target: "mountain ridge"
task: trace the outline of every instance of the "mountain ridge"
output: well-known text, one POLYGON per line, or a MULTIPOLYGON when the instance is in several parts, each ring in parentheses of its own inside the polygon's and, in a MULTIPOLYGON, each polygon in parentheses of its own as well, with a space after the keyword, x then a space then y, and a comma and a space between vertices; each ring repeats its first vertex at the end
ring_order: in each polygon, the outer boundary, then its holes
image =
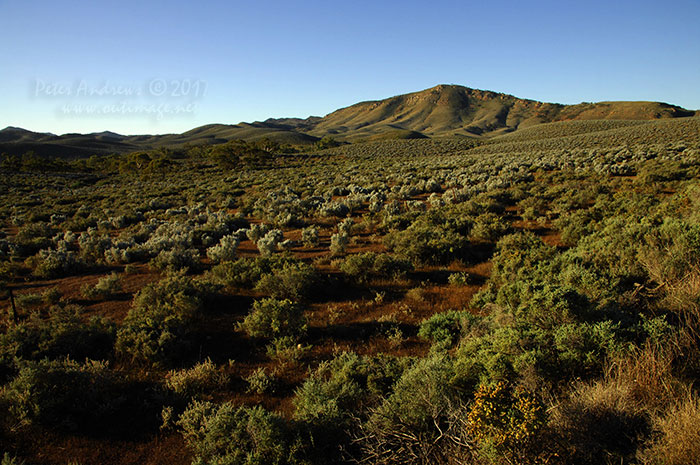
POLYGON ((143 135, 122 135, 107 130, 89 134, 64 134, 38 133, 11 126, 0 131, 0 153, 19 154, 31 150, 40 155, 87 156, 94 154, 119 153, 188 144, 218 144, 234 139, 256 140, 266 138, 282 143, 297 145, 309 145, 326 136, 349 142, 386 138, 421 137, 452 137, 491 138, 544 123, 575 120, 649 120, 699 116, 700 112, 661 102, 635 101, 621 101, 585 102, 569 105, 518 98, 513 95, 449 84, 441 84, 431 88, 378 100, 363 101, 336 110, 322 117, 312 116, 305 118, 270 118, 250 123, 226 124, 217 123, 200 126, 179 134, 143 135))

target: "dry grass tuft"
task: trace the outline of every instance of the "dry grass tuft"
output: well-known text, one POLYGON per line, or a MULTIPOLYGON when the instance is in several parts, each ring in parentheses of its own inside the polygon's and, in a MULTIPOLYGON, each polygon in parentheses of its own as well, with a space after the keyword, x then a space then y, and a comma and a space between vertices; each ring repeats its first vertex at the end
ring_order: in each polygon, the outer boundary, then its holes
POLYGON ((655 422, 655 428, 657 436, 651 443, 649 447, 640 454, 640 461, 647 465, 691 465, 700 464, 700 399, 694 395, 688 395, 686 399, 680 402, 668 410, 666 414, 655 422))

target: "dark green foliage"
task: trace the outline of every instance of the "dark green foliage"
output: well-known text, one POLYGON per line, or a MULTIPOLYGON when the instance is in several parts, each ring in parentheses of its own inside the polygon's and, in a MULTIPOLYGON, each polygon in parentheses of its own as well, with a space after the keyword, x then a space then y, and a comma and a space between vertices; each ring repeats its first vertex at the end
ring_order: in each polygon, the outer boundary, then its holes
POLYGON ((118 378, 101 362, 86 361, 82 364, 67 359, 54 361, 45 360, 20 362, 18 375, 7 385, 3 393, 3 398, 9 405, 11 414, 20 422, 31 424, 35 423, 70 430, 83 429, 96 426, 101 422, 108 421, 110 417, 123 402, 119 392, 118 378))
POLYGON ((281 268, 273 267, 270 272, 261 276, 255 288, 258 291, 277 299, 287 299, 298 300, 309 297, 320 282, 318 274, 312 266, 301 262, 290 262, 282 264, 281 268))
POLYGON ((163 271, 196 271, 200 264, 199 259, 199 252, 195 249, 188 249, 177 247, 170 250, 164 250, 151 260, 151 264, 157 269, 163 271))
POLYGON ((230 169, 243 167, 252 168, 257 168, 265 166, 271 161, 274 151, 276 147, 263 144, 248 142, 241 140, 235 140, 222 144, 216 145, 209 150, 209 156, 223 168, 230 169))
POLYGON ((389 249, 405 257, 417 265, 428 263, 433 264, 445 263, 456 258, 462 258, 469 241, 463 236, 451 229, 416 222, 403 231, 391 233, 385 237, 385 243, 389 249))
POLYGON ((504 237, 498 242, 496 252, 493 258, 493 269, 489 282, 497 285, 521 281, 530 275, 540 273, 540 267, 545 267, 555 255, 556 249, 543 243, 541 239, 530 233, 515 234, 504 237))
POLYGON ((431 340, 435 344, 441 347, 449 347, 453 345, 458 341, 460 337, 468 331, 471 325, 479 319, 467 311, 450 311, 436 314, 421 323, 418 334, 420 337, 431 340))
POLYGON ((490 242, 494 242, 507 233, 509 226, 502 218, 502 217, 494 213, 484 213, 478 216, 477 216, 472 227, 470 237, 477 240, 490 242))
POLYGON ((457 394, 452 381, 454 374, 450 357, 434 356, 417 361, 412 367, 406 370, 398 380, 391 394, 382 403, 374 413, 371 422, 386 426, 392 424, 397 427, 410 429, 414 431, 437 433, 433 421, 440 412, 445 412, 444 408, 457 394))
POLYGON ((27 256, 37 253, 40 250, 51 246, 51 239, 57 230, 49 224, 44 222, 28 223, 21 227, 14 239, 14 243, 19 247, 19 251, 22 255, 27 256))
POLYGON ((595 307, 596 303, 566 282, 573 276, 568 268, 563 274, 560 267, 570 266, 536 237, 531 235, 512 235, 499 241, 492 274, 486 286, 474 299, 475 304, 489 309, 489 315, 483 321, 487 328, 464 338, 458 351, 458 370, 466 382, 473 383, 479 380, 506 379, 537 376, 554 381, 579 376, 593 376, 601 372, 606 359, 613 354, 623 351, 626 344, 634 339, 633 321, 621 314, 595 307))
POLYGON ((195 454, 194 464, 200 465, 211 464, 248 465, 271 465, 300 464, 305 462, 297 458, 301 448, 301 444, 297 436, 281 417, 266 411, 261 407, 237 407, 230 403, 224 403, 217 406, 209 402, 194 401, 180 417, 178 424, 188 444, 195 454))
POLYGON ((336 140, 329 136, 325 136, 317 142, 316 143, 316 148, 320 150, 328 149, 331 148, 336 147, 340 145, 340 143, 336 141, 336 140))
POLYGON ((37 360, 47 357, 52 359, 69 356, 76 360, 83 360, 87 358, 96 360, 110 358, 115 338, 115 324, 104 318, 94 317, 86 323, 81 316, 81 309, 76 306, 70 306, 62 307, 56 306, 49 309, 49 318, 43 318, 33 313, 29 320, 10 326, 6 332, 0 336, 0 359, 10 360, 15 357, 26 359, 37 360))
POLYGON ((212 289, 200 282, 178 274, 165 278, 159 282, 145 286, 136 296, 132 307, 117 334, 117 351, 134 359, 154 364, 170 364, 184 357, 190 347, 195 322, 201 317, 207 298, 212 294, 212 289))
POLYGON ((322 363, 311 375, 297 391, 295 403, 296 408, 295 417, 321 428, 336 428, 348 422, 352 415, 359 413, 358 404, 368 404, 391 392, 391 389, 411 361, 384 356, 365 357, 352 353, 343 353, 330 361, 322 363))
POLYGON ((260 281, 263 276, 273 274, 276 270, 280 270, 287 266, 297 266, 301 268, 302 264, 297 259, 277 255, 270 257, 257 257, 253 259, 242 258, 229 262, 222 263, 212 268, 212 273, 222 284, 242 287, 247 288, 252 288, 260 281))
POLYGON ((385 278, 388 277, 396 279, 404 276, 409 272, 413 270, 413 266, 410 261, 394 256, 387 254, 379 254, 372 252, 366 252, 368 253, 348 255, 339 265, 340 270, 350 277, 359 282, 366 283, 369 279, 379 277, 385 278))
POLYGON ((455 377, 451 360, 445 356, 435 356, 420 360, 405 371, 394 387, 393 393, 387 396, 379 406, 373 409, 367 421, 362 425, 359 446, 365 455, 381 458, 380 463, 446 463, 448 458, 444 453, 449 449, 449 440, 444 433, 448 430, 451 407, 458 404, 459 394, 451 380, 455 377), (407 457, 411 457, 410 462, 405 462, 407 457))
POLYGON ((306 320, 303 314, 303 308, 299 305, 287 299, 283 300, 279 300, 272 298, 266 298, 255 302, 251 311, 241 324, 241 328, 250 336, 255 337, 275 338, 288 336, 296 338, 302 337, 306 330, 306 320))
POLYGON ((366 418, 369 408, 376 405, 385 396, 390 394, 396 383, 413 360, 382 356, 362 356, 352 353, 344 353, 329 361, 321 363, 296 392, 295 401, 295 418, 303 423, 310 432, 316 443, 322 446, 322 454, 336 462, 339 446, 350 444, 354 423, 361 418, 366 418))
POLYGON ((85 268, 84 262, 79 258, 75 252, 63 249, 56 250, 52 249, 42 249, 36 256, 30 258, 28 262, 34 269, 33 273, 36 277, 43 278, 51 278, 62 277, 80 272, 85 268))
POLYGON ((644 165, 638 174, 638 179, 640 183, 652 184, 656 183, 680 180, 685 178, 688 172, 681 164, 680 162, 674 161, 650 161, 644 165))

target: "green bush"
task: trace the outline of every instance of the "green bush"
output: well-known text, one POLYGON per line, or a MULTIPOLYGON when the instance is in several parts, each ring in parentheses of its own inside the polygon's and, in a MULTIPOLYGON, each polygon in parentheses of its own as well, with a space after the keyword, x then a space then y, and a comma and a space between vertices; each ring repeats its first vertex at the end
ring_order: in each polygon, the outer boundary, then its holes
POLYGON ((54 361, 45 360, 21 362, 17 376, 5 387, 2 397, 9 404, 10 412, 16 419, 25 424, 39 424, 67 430, 83 429, 96 426, 108 420, 125 400, 120 396, 118 378, 101 362, 88 361, 79 363, 67 359, 54 361))
POLYGON ((105 359, 110 358, 115 340, 115 324, 104 318, 94 317, 87 322, 83 321, 81 308, 70 305, 65 307, 54 306, 50 309, 48 318, 42 318, 37 314, 32 314, 29 319, 9 327, 7 331, 0 336, 0 360, 10 361, 16 357, 24 359, 35 360, 46 358, 54 359, 69 356, 78 360, 89 359, 105 359))
POLYGON ((302 232, 301 238, 304 245, 311 248, 319 246, 319 231, 317 227, 313 225, 303 229, 302 232))
POLYGON ((345 232, 339 232, 332 235, 330 239, 330 250, 333 255, 341 255, 345 253, 349 242, 349 235, 345 232))
POLYGON ((371 252, 361 254, 355 254, 347 256, 339 265, 340 270, 350 277, 358 282, 366 283, 370 278, 377 277, 390 277, 396 279, 402 277, 414 269, 410 261, 387 254, 379 254, 371 252))
POLYGON ((344 353, 329 362, 322 362, 295 393, 295 418, 321 428, 330 428, 334 430, 343 425, 347 425, 350 415, 357 412, 358 403, 365 395, 363 378, 366 379, 365 367, 361 357, 353 353, 344 353))
POLYGON ((268 357, 272 358, 282 363, 294 363, 298 362, 309 353, 311 346, 299 344, 297 338, 292 336, 286 336, 274 339, 267 345, 266 350, 268 357))
POLYGON ((476 217, 470 236, 473 239, 482 241, 493 242, 497 241, 497 240, 508 232, 509 226, 500 216, 493 213, 484 213, 476 217))
POLYGON ((151 265, 155 268, 162 271, 186 271, 195 270, 200 267, 199 256, 199 252, 195 249, 187 249, 179 247, 176 247, 170 250, 162 250, 157 256, 151 260, 151 265))
POLYGON ((228 402, 217 406, 211 403, 195 401, 189 405, 177 422, 185 439, 195 455, 194 465, 215 464, 246 465, 281 465, 303 463, 298 457, 300 450, 300 442, 282 418, 265 410, 261 407, 238 407, 228 402))
POLYGON ((323 445, 321 453, 327 460, 333 462, 340 461, 339 448, 350 446, 357 420, 366 419, 370 408, 380 402, 383 397, 390 394, 397 381, 412 362, 411 359, 386 356, 359 356, 353 353, 344 353, 329 361, 322 362, 297 390, 294 401, 295 409, 294 417, 308 429, 315 443, 323 445))
POLYGON ((387 247, 398 254, 404 256, 416 265, 427 264, 440 264, 464 257, 468 241, 465 237, 451 229, 436 225, 426 225, 419 222, 415 222, 405 230, 388 234, 384 240, 387 247))
POLYGON ((245 318, 240 326, 249 336, 254 337, 276 338, 288 336, 296 338, 302 337, 306 330, 306 320, 303 314, 303 308, 299 305, 287 299, 281 300, 270 298, 254 301, 252 310, 245 318))
POLYGON ((86 285, 81 288, 81 293, 87 298, 98 299, 105 299, 110 297, 121 291, 121 277, 116 273, 114 272, 109 275, 100 278, 94 286, 86 285))
POLYGON ((450 413, 453 407, 459 404, 459 394, 452 382, 454 375, 451 360, 445 356, 433 356, 418 361, 411 367, 405 370, 394 386, 393 392, 386 396, 380 405, 372 410, 368 420, 363 424, 357 442, 365 457, 379 457, 378 463, 448 463, 450 457, 454 458, 453 454, 447 453, 452 445, 448 436, 444 434, 449 428, 450 413))
POLYGON ((207 251, 207 257, 213 262, 218 263, 224 261, 234 260, 236 256, 238 246, 240 242, 237 236, 233 235, 230 235, 221 237, 219 244, 208 248, 207 251))
POLYGON ((179 395, 187 397, 196 396, 225 386, 228 382, 228 376, 208 358, 204 362, 198 363, 189 369, 175 370, 170 371, 166 376, 165 383, 165 387, 179 395))
POLYGON ((442 347, 452 347, 478 318, 467 311, 449 311, 436 314, 421 323, 418 334, 422 338, 431 340, 435 344, 442 347))
POLYGON ((206 301, 213 291, 210 287, 200 282, 181 275, 172 275, 156 283, 150 284, 141 289, 135 297, 131 308, 117 334, 117 351, 134 359, 154 364, 169 364, 180 359, 186 355, 190 346, 193 333, 193 326, 203 312, 206 301))
POLYGON ((41 249, 45 249, 51 245, 51 239, 56 231, 52 226, 44 222, 24 224, 19 230, 14 239, 15 245, 19 248, 19 252, 24 256, 35 254, 41 249))
POLYGON ((281 268, 272 268, 271 272, 262 276, 255 287, 256 291, 261 292, 277 299, 284 299, 299 300, 308 297, 318 284, 319 280, 318 274, 312 266, 301 262, 288 262, 283 264, 281 268))
POLYGON ((216 280, 222 284, 247 288, 253 288, 265 275, 269 275, 288 266, 292 269, 295 267, 302 268, 303 264, 299 261, 293 258, 281 256, 271 256, 273 257, 240 258, 230 262, 224 262, 217 265, 212 268, 212 273, 216 280))
POLYGON ((37 277, 46 279, 66 276, 78 273, 86 266, 74 252, 62 249, 57 250, 51 249, 43 249, 35 256, 30 258, 28 261, 34 268, 33 274, 37 277))
POLYGON ((254 392, 260 394, 268 394, 273 393, 277 388, 278 380, 274 375, 267 372, 264 367, 260 367, 252 372, 245 380, 248 385, 247 392, 254 392))
POLYGON ((498 241, 495 253, 493 257, 493 269, 488 283, 496 286, 509 283, 515 283, 521 281, 531 280, 531 276, 538 276, 542 273, 550 273, 544 267, 555 257, 556 249, 547 245, 539 238, 530 232, 508 235, 498 241))

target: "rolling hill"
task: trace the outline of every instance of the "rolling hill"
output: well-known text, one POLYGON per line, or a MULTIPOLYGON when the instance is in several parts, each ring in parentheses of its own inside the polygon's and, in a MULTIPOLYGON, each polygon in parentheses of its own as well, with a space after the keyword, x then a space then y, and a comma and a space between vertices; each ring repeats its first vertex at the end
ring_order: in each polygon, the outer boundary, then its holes
POLYGON ((308 131, 312 135, 321 136, 329 134, 355 140, 394 130, 412 130, 431 137, 442 136, 488 137, 543 123, 570 120, 645 120, 693 116, 695 112, 664 103, 652 102, 607 102, 566 105, 546 103, 518 98, 510 95, 452 85, 440 85, 423 91, 392 97, 384 100, 363 102, 333 112, 316 122, 308 131))
POLYGON ((549 123, 555 125, 546 130, 563 131, 570 130, 587 132, 592 125, 556 125, 559 121, 598 121, 601 129, 636 125, 636 122, 698 116, 697 112, 661 102, 606 102, 565 105, 518 98, 511 95, 453 85, 440 85, 422 91, 396 96, 381 100, 361 102, 335 111, 323 117, 269 119, 261 122, 229 124, 209 124, 178 134, 125 136, 106 131, 101 133, 56 135, 47 133, 37 133, 14 127, 9 127, 0 131, 0 153, 21 154, 30 150, 42 156, 79 157, 194 144, 216 144, 235 139, 255 140, 267 138, 283 144, 310 145, 327 135, 348 142, 435 137, 461 137, 485 139, 513 137, 514 142, 520 134, 527 138, 528 128, 549 123))

